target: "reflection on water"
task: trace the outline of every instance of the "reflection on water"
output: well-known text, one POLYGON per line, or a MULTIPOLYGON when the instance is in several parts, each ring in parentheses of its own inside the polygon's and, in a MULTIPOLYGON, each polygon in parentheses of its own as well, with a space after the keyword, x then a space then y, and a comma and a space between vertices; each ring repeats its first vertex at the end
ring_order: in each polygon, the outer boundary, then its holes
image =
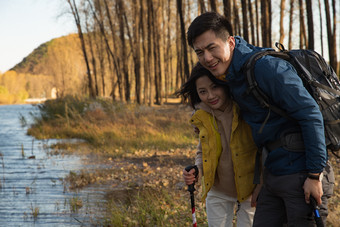
POLYGON ((29 125, 32 119, 31 114, 38 114, 37 108, 31 105, 5 105, 0 107, 0 226, 88 226, 93 219, 86 207, 81 208, 78 212, 72 212, 72 207, 70 201, 79 201, 94 200, 98 201, 101 195, 90 191, 77 193, 68 191, 64 185, 62 179, 71 171, 76 171, 83 168, 81 158, 76 156, 63 156, 49 155, 48 146, 52 143, 57 143, 56 139, 47 141, 37 140, 26 134, 28 126, 23 126, 25 119, 29 125))

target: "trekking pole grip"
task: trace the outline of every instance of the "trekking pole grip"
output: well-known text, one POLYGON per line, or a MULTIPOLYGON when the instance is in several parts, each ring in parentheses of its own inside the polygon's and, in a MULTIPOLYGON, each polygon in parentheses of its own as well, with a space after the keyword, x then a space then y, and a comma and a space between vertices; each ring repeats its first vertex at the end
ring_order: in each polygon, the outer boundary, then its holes
POLYGON ((324 225, 321 217, 319 213, 318 206, 317 208, 317 203, 314 197, 310 196, 310 203, 312 207, 314 215, 314 217, 316 224, 317 227, 324 227, 324 225))
MULTIPOLYGON (((195 178, 198 176, 198 167, 195 165, 190 165, 192 166, 188 166, 184 169, 188 172, 192 169, 194 168, 195 170, 195 174, 194 172, 195 178)), ((190 192, 194 192, 195 190, 194 186, 195 184, 195 182, 192 183, 194 184, 189 185, 188 186, 188 191, 190 192)))

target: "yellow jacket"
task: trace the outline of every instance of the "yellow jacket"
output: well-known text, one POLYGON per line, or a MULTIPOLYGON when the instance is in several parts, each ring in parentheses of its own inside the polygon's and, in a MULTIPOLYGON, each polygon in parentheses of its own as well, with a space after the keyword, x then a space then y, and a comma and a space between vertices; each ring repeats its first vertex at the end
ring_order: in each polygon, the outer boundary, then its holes
MULTIPOLYGON (((234 172, 234 176, 237 194, 237 199, 241 202, 248 198, 252 192, 255 186, 253 183, 255 159, 257 148, 253 141, 249 125, 239 117, 239 108, 235 103, 233 106, 233 111, 232 128, 230 142, 230 148, 232 159, 234 172)), ((202 148, 202 164, 203 168, 202 183, 202 201, 204 201, 208 192, 214 184, 215 174, 216 170, 222 150, 221 138, 216 128, 216 123, 214 117, 209 113, 203 110, 197 110, 190 120, 190 123, 196 126, 200 131, 199 136, 202 148)))

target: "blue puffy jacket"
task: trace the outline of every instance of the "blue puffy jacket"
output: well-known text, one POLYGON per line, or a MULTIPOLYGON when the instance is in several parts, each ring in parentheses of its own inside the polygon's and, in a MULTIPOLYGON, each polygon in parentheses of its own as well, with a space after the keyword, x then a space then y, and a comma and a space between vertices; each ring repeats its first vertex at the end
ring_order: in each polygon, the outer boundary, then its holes
POLYGON ((255 67, 255 76, 259 86, 271 99, 272 103, 284 110, 293 118, 298 121, 293 121, 281 116, 266 108, 262 108, 252 94, 247 94, 247 85, 245 76, 242 72, 242 67, 249 57, 264 48, 252 46, 240 37, 235 37, 236 44, 233 55, 232 61, 225 78, 229 85, 234 98, 242 110, 242 115, 245 121, 251 126, 254 140, 258 147, 263 146, 269 142, 277 140, 282 132, 290 128, 300 127, 305 145, 305 152, 293 152, 280 147, 270 152, 265 163, 266 168, 273 174, 280 175, 291 174, 304 171, 315 173, 322 172, 327 160, 323 120, 317 104, 304 87, 301 80, 292 66, 287 62, 281 59, 270 56, 265 56, 257 61, 255 67), (261 133, 258 132, 269 113, 269 118, 261 133))

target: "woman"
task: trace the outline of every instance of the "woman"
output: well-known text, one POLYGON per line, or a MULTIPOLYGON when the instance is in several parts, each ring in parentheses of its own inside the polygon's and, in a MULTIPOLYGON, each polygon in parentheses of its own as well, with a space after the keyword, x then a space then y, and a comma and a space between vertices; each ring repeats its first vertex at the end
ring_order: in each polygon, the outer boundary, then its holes
MULTIPOLYGON (((206 69, 198 63, 193 69, 190 77, 177 94, 182 96, 189 101, 195 112, 189 122, 199 130, 199 142, 195 162, 199 170, 198 178, 202 178, 202 200, 206 202, 206 209, 209 226, 228 226, 232 227, 235 205, 238 204, 237 213, 237 226, 252 226, 257 194, 259 187, 254 191, 255 185, 252 183, 254 174, 255 158, 257 148, 254 143, 251 134, 250 127, 240 118, 238 106, 233 102, 229 93, 228 87, 218 80, 206 69)), ((184 181, 188 185, 192 184, 195 180, 195 168, 189 171, 183 170, 184 181)))

